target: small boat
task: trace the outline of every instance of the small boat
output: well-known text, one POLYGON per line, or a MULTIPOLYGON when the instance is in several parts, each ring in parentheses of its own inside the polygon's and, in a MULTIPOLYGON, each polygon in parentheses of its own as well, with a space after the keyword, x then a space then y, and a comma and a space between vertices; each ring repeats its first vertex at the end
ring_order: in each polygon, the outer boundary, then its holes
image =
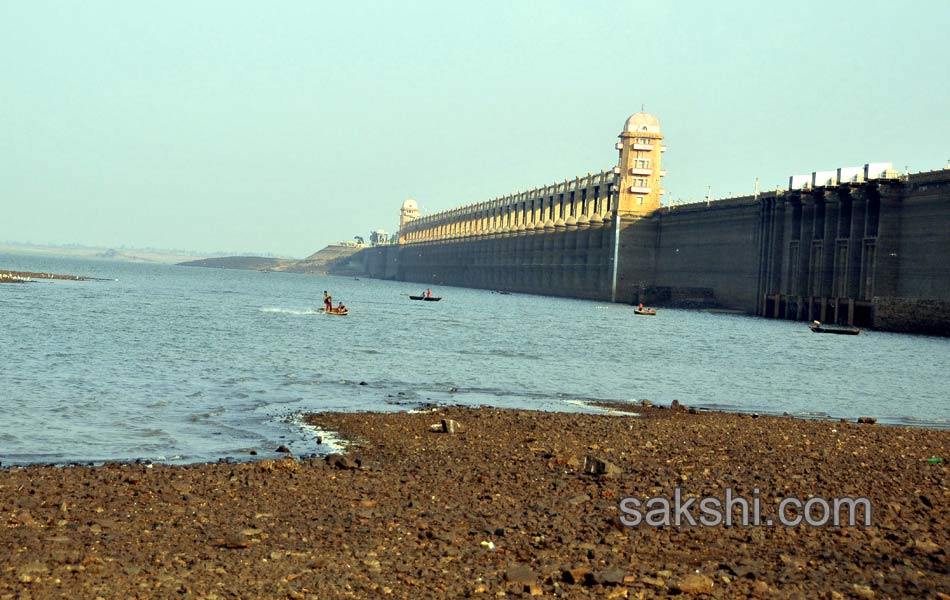
POLYGON ((861 331, 860 329, 848 326, 834 326, 822 325, 819 321, 814 321, 810 327, 811 330, 815 333, 824 333, 844 335, 858 335, 861 331))
POLYGON ((348 315, 348 309, 341 310, 333 309, 329 311, 325 309, 319 309, 320 314, 321 313, 333 315, 344 316, 348 315))
POLYGON ((654 316, 658 313, 655 309, 645 308, 642 309, 638 308, 634 312, 635 314, 640 315, 650 316, 654 316))
POLYGON ((434 296, 416 295, 411 295, 408 297, 412 300, 435 301, 439 301, 443 298, 434 296))

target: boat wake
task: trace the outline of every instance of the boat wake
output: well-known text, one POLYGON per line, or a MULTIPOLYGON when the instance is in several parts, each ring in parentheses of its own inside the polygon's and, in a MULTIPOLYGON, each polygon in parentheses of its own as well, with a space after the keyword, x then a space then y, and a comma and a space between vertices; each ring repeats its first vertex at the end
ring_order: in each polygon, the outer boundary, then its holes
POLYGON ((276 307, 263 307, 259 309, 262 312, 295 315, 311 315, 318 314, 317 310, 311 308, 305 309, 291 309, 276 307))

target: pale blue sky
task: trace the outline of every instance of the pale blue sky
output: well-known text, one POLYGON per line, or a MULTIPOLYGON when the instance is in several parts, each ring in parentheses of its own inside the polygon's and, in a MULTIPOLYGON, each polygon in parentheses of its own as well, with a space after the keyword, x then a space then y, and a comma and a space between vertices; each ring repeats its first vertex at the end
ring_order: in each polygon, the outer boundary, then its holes
POLYGON ((751 192, 756 176, 764 190, 787 183, 788 175, 887 160, 912 171, 943 168, 950 157, 950 78, 947 74, 950 1, 923 0, 902 4, 878 1, 590 2, 517 1, 437 2, 33 1, 0 1, 0 241, 267 252, 300 258, 328 244, 380 228, 395 231, 402 200, 413 197, 430 213, 607 168, 617 160, 613 146, 626 118, 642 106, 659 117, 667 145, 665 186, 674 199, 701 200, 710 185, 714 197, 751 192))

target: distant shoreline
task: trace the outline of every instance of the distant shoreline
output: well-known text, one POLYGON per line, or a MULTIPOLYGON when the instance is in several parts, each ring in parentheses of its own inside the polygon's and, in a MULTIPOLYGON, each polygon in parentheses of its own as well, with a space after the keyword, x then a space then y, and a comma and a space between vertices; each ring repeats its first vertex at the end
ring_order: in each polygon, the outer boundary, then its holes
POLYGON ((34 257, 116 261, 130 263, 163 264, 174 264, 183 261, 209 257, 208 256, 186 251, 180 251, 145 248, 114 248, 104 247, 27 245, 0 243, 0 254, 5 254, 34 257))

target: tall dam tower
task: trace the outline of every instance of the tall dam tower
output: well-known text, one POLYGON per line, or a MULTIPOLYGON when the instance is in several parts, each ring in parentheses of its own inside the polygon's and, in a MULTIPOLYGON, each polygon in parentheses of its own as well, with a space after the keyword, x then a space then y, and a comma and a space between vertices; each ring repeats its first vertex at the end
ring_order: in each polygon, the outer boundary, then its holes
POLYGON ((398 238, 399 243, 405 243, 406 239, 405 234, 407 230, 407 225, 419 217, 419 210, 417 202, 412 199, 406 199, 403 204, 400 211, 399 229, 398 238))
POLYGON ((661 185, 661 178, 666 174, 661 168, 661 155, 666 149, 662 142, 659 120, 653 115, 643 112, 638 112, 629 117, 626 122, 617 145, 619 152, 618 172, 619 178, 618 211, 621 216, 648 216, 661 207, 662 195, 665 193, 661 185))

